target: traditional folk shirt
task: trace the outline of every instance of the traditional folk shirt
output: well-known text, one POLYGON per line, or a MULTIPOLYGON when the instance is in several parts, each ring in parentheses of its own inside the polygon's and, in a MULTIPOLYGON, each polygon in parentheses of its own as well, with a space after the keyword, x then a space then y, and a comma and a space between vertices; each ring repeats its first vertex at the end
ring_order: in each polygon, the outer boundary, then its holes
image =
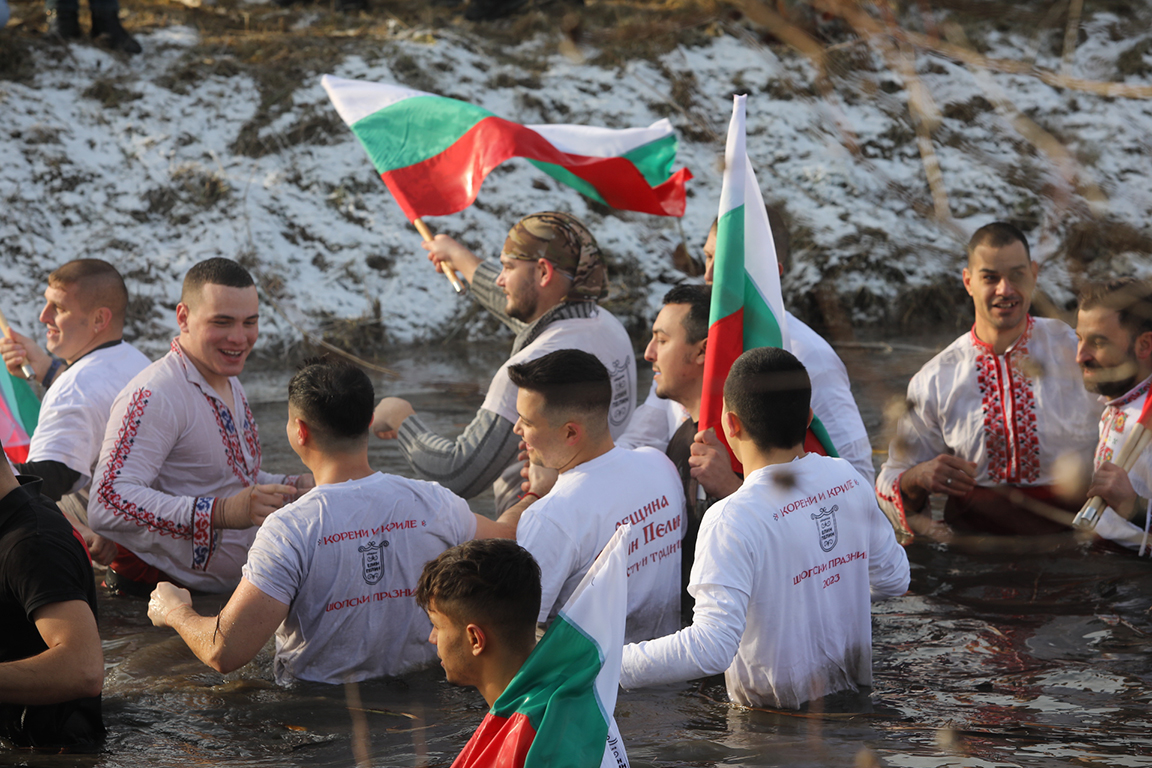
POLYGON ((1070 452, 1087 467, 1094 451, 1100 404, 1085 390, 1076 360, 1075 332, 1060 320, 1028 317, 1026 330, 1012 347, 999 356, 972 331, 953 342, 929 362, 911 379, 907 393, 908 409, 902 417, 875 486, 882 508, 897 529, 908 533, 899 482, 904 471, 945 453, 977 464, 976 483, 981 486, 1005 485, 1040 486, 1053 484, 1056 459, 1070 452))
POLYGON ((41 404, 40 416, 30 443, 28 462, 56 461, 81 475, 69 492, 88 488, 101 447, 112 403, 126 384, 149 364, 149 359, 127 342, 122 341, 90 351, 59 374, 45 394, 41 404))
POLYGON ((207 592, 223 592, 234 588, 240 580, 242 567, 258 528, 235 530, 212 528, 214 505, 256 483, 291 483, 296 478, 262 472, 258 429, 238 378, 228 379, 237 413, 231 412, 174 339, 170 352, 131 380, 113 404, 94 477, 88 513, 93 530, 127 548, 146 563, 167 573, 186 587, 207 592))
MULTIPOLYGON (((1114 399, 1098 398, 1105 406, 1099 422, 1099 438, 1094 459, 1093 469, 1097 471, 1102 463, 1114 461, 1123 448, 1141 412, 1152 385, 1152 376, 1122 396, 1114 399)), ((1149 539, 1147 529, 1136 525, 1117 514, 1111 507, 1107 506, 1096 527, 1096 533, 1129 548, 1140 550, 1141 555, 1146 552, 1149 539)), ((1152 497, 1152 450, 1145 450, 1128 473, 1130 482, 1138 495, 1146 499, 1152 497)), ((1147 509, 1138 509, 1136 514, 1139 519, 1147 509)))

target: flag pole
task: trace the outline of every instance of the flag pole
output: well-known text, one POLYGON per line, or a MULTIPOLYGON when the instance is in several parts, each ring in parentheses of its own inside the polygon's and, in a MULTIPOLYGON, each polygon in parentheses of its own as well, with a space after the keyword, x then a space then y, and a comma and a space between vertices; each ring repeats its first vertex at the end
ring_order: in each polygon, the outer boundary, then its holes
MULTIPOLYGON (((449 263, 447 267, 442 267, 442 271, 450 282, 457 295, 464 295, 465 289, 449 263)), ((425 241, 429 242, 433 240, 434 236, 427 224, 418 216, 412 223, 425 241)))
MULTIPOLYGON (((12 333, 11 328, 2 310, 0 310, 0 330, 7 338, 12 339, 12 333)), ((21 366, 21 371, 25 378, 30 381, 35 379, 35 371, 26 360, 21 366)))

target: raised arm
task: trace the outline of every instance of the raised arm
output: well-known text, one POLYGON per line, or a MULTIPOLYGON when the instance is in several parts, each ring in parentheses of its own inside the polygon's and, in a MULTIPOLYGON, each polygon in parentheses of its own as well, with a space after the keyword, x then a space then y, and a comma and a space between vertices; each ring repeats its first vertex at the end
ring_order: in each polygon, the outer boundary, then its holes
POLYGON ((403 420, 398 431, 399 443, 412 468, 420 478, 435 481, 462 497, 471 498, 493 483, 516 458, 519 439, 513 432, 514 423, 482 407, 463 433, 453 441, 433 433, 415 413, 403 420))

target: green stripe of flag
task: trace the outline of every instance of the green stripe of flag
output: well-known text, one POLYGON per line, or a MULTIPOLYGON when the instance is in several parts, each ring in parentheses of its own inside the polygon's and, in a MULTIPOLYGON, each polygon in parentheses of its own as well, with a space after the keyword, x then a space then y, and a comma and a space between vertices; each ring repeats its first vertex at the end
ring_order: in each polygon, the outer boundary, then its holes
MULTIPOLYGON (((672 173, 672 167, 678 147, 678 139, 673 133, 662 138, 633 149, 621 156, 634 164, 649 185, 658 186, 666 181, 672 173)), ((528 160, 531 164, 558 181, 575 189, 584 195, 601 203, 606 204, 594 187, 562 166, 533 160, 528 160)))
POLYGON ((407 98, 364 117, 350 127, 363 144, 376 168, 382 173, 416 164, 439 154, 453 145, 474 126, 492 113, 482 108, 454 99, 430 95, 407 98))
POLYGON ((0 377, 0 390, 13 415, 27 434, 31 437, 38 422, 40 403, 28 383, 13 376, 5 369, 0 377))

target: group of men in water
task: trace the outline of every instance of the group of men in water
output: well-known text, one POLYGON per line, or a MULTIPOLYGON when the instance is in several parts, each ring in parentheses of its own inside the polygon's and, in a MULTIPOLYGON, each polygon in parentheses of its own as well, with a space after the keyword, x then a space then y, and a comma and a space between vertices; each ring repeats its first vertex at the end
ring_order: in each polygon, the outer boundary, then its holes
MULTIPOLYGON (((480 259, 447 235, 424 244, 436 269, 459 271, 480 303, 516 333, 511 356, 497 372, 475 418, 455 441, 438 436, 398 397, 377 402, 368 375, 351 363, 309 360, 288 384, 287 439, 309 473, 284 477, 262 471, 260 437, 238 377, 258 337, 259 301, 252 277, 234 261, 214 257, 189 269, 176 312, 179 331, 168 354, 152 364, 122 338, 128 294, 117 270, 98 259, 71 261, 49 275, 43 314, 48 351, 16 332, 0 342, 5 364, 14 373, 27 363, 46 389, 27 464, 0 466, 0 611, 16 629, 0 641, 0 734, 23 746, 83 745, 103 737, 99 700, 103 671, 90 558, 108 566, 104 582, 114 593, 146 596, 152 622, 175 629, 199 658, 221 672, 244 666, 276 635, 275 679, 346 682, 403 673, 439 657, 449 681, 476 686, 490 704, 499 696, 619 525, 631 523, 622 686, 640 687, 723 672, 734 704, 797 709, 830 696, 867 691, 871 683, 870 601, 903 594, 909 586, 909 562, 896 536, 941 529, 926 506, 931 494, 948 496, 944 517, 952 526, 1013 533, 1050 530, 1053 509, 1078 507, 1088 492, 1109 503, 1098 531, 1130 547, 1147 545, 1152 458, 1142 457, 1130 473, 1113 464, 1152 384, 1152 290, 1131 278, 1092 288, 1082 298, 1077 329, 1028 314, 1038 270, 1022 233, 1003 222, 982 227, 971 239, 963 281, 977 308, 974 328, 925 365, 909 385, 908 407, 875 484, 869 442, 842 363, 827 342, 789 313, 790 350, 752 349, 735 362, 724 386, 723 432, 742 475, 713 431, 698 431, 710 298, 708 285, 679 285, 665 296, 644 355, 655 372, 651 393, 638 409, 632 346, 621 324, 597 302, 608 292, 605 264, 591 232, 574 216, 548 211, 525 217, 509 231, 498 264, 480 259), (396 440, 419 480, 378 473, 367 462, 369 433, 396 440), (822 419, 841 460, 805 448, 812 413, 822 419), (217 617, 195 612, 189 591, 232 594, 217 617), (498 519, 472 514, 465 500, 493 486, 498 519), (1060 486, 1079 458, 1093 469, 1090 489, 1060 486)), ((786 229, 777 217, 774 226, 782 272, 788 256, 786 229)), ((704 247, 711 262, 714 229, 704 247)))

